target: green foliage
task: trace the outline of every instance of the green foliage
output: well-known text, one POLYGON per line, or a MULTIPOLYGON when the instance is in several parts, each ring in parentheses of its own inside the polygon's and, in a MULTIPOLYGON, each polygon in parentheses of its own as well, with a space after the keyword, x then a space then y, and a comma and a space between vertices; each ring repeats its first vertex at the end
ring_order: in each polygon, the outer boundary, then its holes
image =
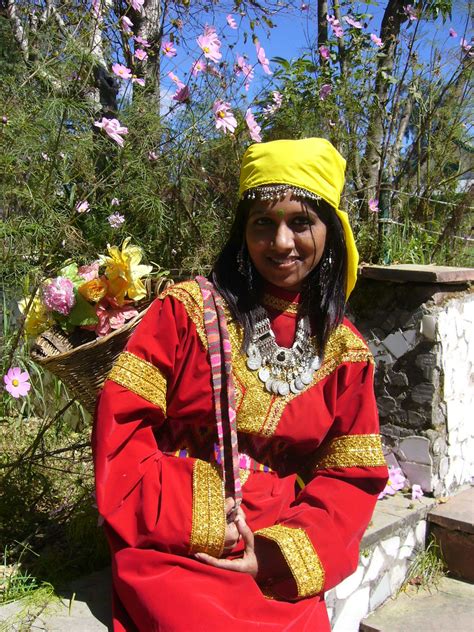
POLYGON ((405 582, 400 589, 401 591, 406 590, 408 586, 414 586, 428 589, 435 588, 439 582, 446 573, 446 566, 441 553, 439 546, 434 539, 431 539, 426 548, 417 552, 410 564, 407 574, 405 582))

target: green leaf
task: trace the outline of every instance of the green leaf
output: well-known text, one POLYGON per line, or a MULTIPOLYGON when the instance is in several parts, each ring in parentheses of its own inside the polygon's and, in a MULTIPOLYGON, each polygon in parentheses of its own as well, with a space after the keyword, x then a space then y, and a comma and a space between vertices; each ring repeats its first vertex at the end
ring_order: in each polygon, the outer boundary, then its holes
POLYGON ((91 325, 98 323, 98 319, 94 307, 83 298, 82 295, 77 292, 75 293, 76 303, 67 318, 67 322, 74 326, 91 325))

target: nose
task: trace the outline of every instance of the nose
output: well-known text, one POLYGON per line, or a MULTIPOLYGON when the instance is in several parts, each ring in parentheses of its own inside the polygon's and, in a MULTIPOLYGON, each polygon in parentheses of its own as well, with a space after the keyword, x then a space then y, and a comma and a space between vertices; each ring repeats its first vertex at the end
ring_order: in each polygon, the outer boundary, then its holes
POLYGON ((277 226, 276 231, 274 235, 273 244, 274 248, 279 251, 285 252, 293 249, 294 243, 294 237, 293 232, 289 226, 283 222, 277 226))

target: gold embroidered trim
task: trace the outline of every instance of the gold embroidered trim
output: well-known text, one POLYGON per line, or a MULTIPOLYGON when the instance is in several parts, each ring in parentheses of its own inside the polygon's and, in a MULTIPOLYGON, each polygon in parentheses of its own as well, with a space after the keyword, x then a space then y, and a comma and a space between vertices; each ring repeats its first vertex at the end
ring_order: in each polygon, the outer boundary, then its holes
POLYGON ((298 310, 298 304, 276 297, 270 294, 264 294, 263 299, 263 305, 282 312, 294 314, 296 315, 298 310))
POLYGON ((127 351, 120 354, 108 375, 107 379, 112 380, 148 401, 160 407, 164 415, 166 415, 166 394, 167 382, 165 377, 162 373, 159 368, 127 351))
POLYGON ((337 437, 331 440, 326 448, 323 446, 321 454, 317 460, 315 469, 319 469, 337 467, 373 467, 387 465, 383 453, 381 439, 379 434, 367 434, 365 435, 348 435, 337 437))
POLYGON ((325 575, 321 562, 307 534, 303 529, 289 527, 277 524, 273 526, 256 531, 256 535, 262 536, 271 540, 277 543, 285 559, 297 585, 298 591, 298 597, 303 598, 312 596, 318 594, 323 590, 325 575))
POLYGON ((199 552, 204 552, 215 557, 220 557, 223 551, 226 525, 224 502, 224 491, 220 471, 216 465, 197 459, 193 467, 193 495, 192 526, 190 548, 190 555, 199 552))
MULTIPOLYGON (((227 311, 228 327, 232 350, 232 362, 236 395, 237 421, 239 431, 266 437, 272 436, 275 432, 284 410, 288 403, 301 394, 290 394, 285 397, 276 396, 267 392, 258 378, 257 373, 248 369, 245 356, 241 351, 243 333, 241 326, 232 321, 227 311)), ((312 387, 331 373, 341 364, 345 362, 373 362, 373 356, 363 341, 350 329, 344 325, 340 325, 329 338, 323 363, 320 369, 314 373, 312 383, 308 388, 312 387)))
POLYGON ((190 319, 195 325, 198 335, 205 349, 209 348, 204 323, 204 311, 203 300, 200 288, 196 281, 188 281, 169 286, 160 296, 161 299, 167 296, 172 296, 182 303, 190 319))

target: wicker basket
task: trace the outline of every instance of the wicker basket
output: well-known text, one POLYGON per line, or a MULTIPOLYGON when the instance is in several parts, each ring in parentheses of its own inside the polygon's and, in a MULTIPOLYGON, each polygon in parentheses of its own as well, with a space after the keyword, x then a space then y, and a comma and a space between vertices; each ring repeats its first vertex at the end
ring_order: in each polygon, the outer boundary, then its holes
POLYGON ((147 289, 147 298, 137 306, 139 313, 121 328, 103 337, 94 339, 84 342, 84 338, 90 337, 90 333, 79 330, 70 335, 65 334, 60 328, 52 328, 37 337, 31 350, 31 356, 34 361, 54 374, 63 382, 89 413, 93 413, 98 392, 102 385, 114 362, 123 349, 132 333, 145 314, 154 298, 173 282, 162 277, 158 280, 147 279, 145 284, 147 289))

